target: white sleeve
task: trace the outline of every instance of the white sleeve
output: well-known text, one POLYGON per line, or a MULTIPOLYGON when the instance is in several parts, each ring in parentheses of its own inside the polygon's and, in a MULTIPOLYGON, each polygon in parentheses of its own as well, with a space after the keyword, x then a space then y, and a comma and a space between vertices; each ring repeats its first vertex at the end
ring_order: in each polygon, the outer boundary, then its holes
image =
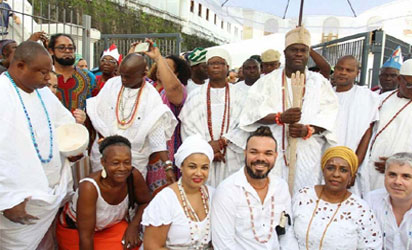
POLYGON ((180 208, 175 208, 175 206, 172 199, 175 197, 171 196, 176 194, 170 188, 166 188, 157 194, 145 209, 142 218, 141 224, 145 226, 152 226, 157 227, 163 225, 168 225, 172 224, 173 220, 173 212, 180 208))
POLYGON ((151 153, 165 151, 167 150, 166 141, 165 131, 165 127, 161 120, 159 120, 155 125, 155 126, 151 131, 148 136, 148 140, 150 145, 151 151, 151 153))
POLYGON ((379 223, 378 224, 377 218, 373 211, 367 206, 366 202, 363 202, 362 207, 358 208, 363 212, 361 212, 363 216, 360 216, 360 219, 355 222, 358 227, 357 231, 358 239, 357 237, 358 245, 358 249, 382 249, 382 235, 379 223))
POLYGON ((234 201, 230 198, 234 198, 228 194, 227 190, 222 186, 215 191, 212 202, 211 219, 213 248, 217 250, 232 249, 236 246, 235 237, 235 213, 236 209, 234 201))

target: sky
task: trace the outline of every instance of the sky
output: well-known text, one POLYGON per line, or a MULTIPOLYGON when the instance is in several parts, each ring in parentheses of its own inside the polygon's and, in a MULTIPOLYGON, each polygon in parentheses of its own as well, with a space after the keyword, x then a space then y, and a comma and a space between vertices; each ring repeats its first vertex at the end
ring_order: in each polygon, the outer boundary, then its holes
MULTIPOLYGON (((345 16, 353 16, 353 14, 347 0, 304 0, 304 15, 322 15, 345 16)), ((224 6, 229 6, 247 8, 269 13, 278 16, 283 17, 288 0, 229 0, 224 6)), ((357 15, 371 8, 387 3, 392 2, 397 0, 350 0, 351 4, 357 15)), ((290 18, 297 17, 299 14, 300 4, 301 0, 290 0, 286 18, 290 18)), ((227 0, 219 0, 221 4, 227 0)))

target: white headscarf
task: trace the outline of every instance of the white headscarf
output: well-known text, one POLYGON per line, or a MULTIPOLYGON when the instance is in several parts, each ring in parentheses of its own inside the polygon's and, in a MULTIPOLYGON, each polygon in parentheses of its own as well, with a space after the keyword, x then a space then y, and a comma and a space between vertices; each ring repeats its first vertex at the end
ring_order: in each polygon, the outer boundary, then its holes
POLYGON ((214 153, 212 148, 209 143, 205 140, 198 134, 189 137, 185 140, 183 142, 179 148, 174 156, 175 158, 175 163, 178 168, 181 168, 181 166, 183 162, 186 158, 192 154, 196 153, 200 153, 205 155, 209 158, 210 162, 212 162, 214 157, 214 153))

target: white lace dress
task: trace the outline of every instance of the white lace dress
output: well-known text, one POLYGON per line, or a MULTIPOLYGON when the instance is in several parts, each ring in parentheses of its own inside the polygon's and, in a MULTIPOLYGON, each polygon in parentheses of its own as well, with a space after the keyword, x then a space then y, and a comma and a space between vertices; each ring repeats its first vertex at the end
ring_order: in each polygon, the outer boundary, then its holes
MULTIPOLYGON (((382 237, 380 228, 378 223, 376 217, 365 201, 353 194, 345 200, 326 231, 323 241, 322 250, 331 250, 382 249, 382 237)), ((327 225, 338 207, 338 203, 330 203, 323 200, 319 200, 319 205, 313 219, 309 232, 308 248, 306 245, 306 237, 308 226, 315 208, 318 197, 314 188, 305 187, 295 194, 293 201, 294 229, 295 233, 300 249, 305 249, 318 250, 322 236, 327 225)))

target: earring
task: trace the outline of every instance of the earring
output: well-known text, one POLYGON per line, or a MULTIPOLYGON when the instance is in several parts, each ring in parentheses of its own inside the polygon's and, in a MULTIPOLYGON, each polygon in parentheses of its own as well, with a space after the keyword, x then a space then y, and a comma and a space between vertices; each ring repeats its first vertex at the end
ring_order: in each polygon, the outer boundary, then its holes
POLYGON ((104 168, 103 168, 101 172, 101 176, 103 179, 107 177, 107 174, 104 168))

